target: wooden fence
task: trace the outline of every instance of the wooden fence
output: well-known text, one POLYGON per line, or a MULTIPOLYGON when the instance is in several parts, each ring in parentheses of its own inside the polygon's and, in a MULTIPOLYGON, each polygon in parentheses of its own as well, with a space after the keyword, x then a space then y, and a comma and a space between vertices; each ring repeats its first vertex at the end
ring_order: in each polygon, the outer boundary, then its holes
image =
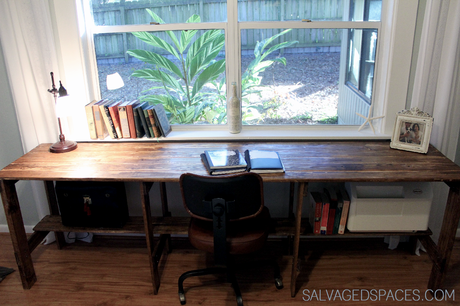
MULTIPOLYGON (((227 21, 226 10, 226 0, 145 0, 129 1, 121 0, 117 2, 111 1, 93 1, 93 16, 96 25, 115 25, 146 24, 153 21, 146 8, 151 9, 167 23, 185 22, 191 15, 196 14, 201 17, 202 22, 223 22, 227 21)), ((282 21, 308 19, 315 20, 342 20, 343 6, 343 0, 238 0, 238 14, 240 21, 282 21)), ((161 53, 165 52, 144 43, 129 33, 97 34, 94 38, 97 59, 118 58, 129 61, 126 51, 132 49, 142 49, 161 53)), ((340 46, 341 30, 331 29, 295 29, 278 39, 276 43, 293 40, 299 41, 295 48, 308 48, 335 47, 340 46)), ((273 36, 284 29, 264 29, 262 30, 242 30, 241 35, 242 50, 252 50, 258 41, 273 36)), ((171 44, 172 42, 168 35, 162 31, 154 34, 171 44)), ((200 32, 195 36, 198 37, 204 31, 200 32)), ((179 30, 176 34, 179 38, 179 30)))

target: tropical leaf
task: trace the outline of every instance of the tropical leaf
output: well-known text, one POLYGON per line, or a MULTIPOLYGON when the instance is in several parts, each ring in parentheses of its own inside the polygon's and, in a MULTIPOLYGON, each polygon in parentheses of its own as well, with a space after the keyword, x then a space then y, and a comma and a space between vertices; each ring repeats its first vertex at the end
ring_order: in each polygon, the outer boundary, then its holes
POLYGON ((220 35, 215 37, 210 43, 205 44, 205 47, 200 48, 200 50, 193 58, 190 63, 189 72, 190 81, 196 76, 197 72, 198 73, 209 65, 218 55, 221 51, 224 45, 225 39, 224 35, 220 35))
POLYGON ((156 53, 144 50, 130 50, 126 52, 132 56, 144 62, 164 68, 172 72, 178 76, 179 78, 184 79, 184 77, 181 71, 173 62, 161 55, 157 54, 156 53))
POLYGON ((187 67, 189 67, 191 61, 202 49, 207 47, 208 45, 213 44, 217 37, 222 36, 224 41, 225 39, 224 33, 223 35, 220 30, 209 30, 195 40, 190 47, 187 53, 186 64, 187 67))
POLYGON ((132 32, 133 35, 138 38, 150 45, 160 48, 165 50, 176 57, 176 58, 180 59, 180 58, 176 50, 168 43, 162 39, 151 34, 147 32, 132 32))
MULTIPOLYGON (((162 24, 166 23, 156 14, 151 10, 150 9, 146 9, 146 10, 155 21, 161 24, 162 24)), ((175 35, 172 31, 166 31, 167 35, 170 36, 175 45, 178 50, 180 50, 180 44, 175 35)), ((179 58, 177 55, 175 56, 178 58, 179 58)), ((181 51, 180 53, 182 53, 181 51)))
MULTIPOLYGON (((193 38, 198 31, 199 30, 183 30, 185 31, 181 31, 180 52, 180 53, 184 53, 187 47, 191 42, 193 38)), ((201 19, 199 15, 194 14, 185 22, 188 23, 197 23, 201 22, 201 19)))
POLYGON ((161 24, 165 23, 158 15, 151 10, 150 9, 146 9, 146 10, 153 19, 157 22, 161 24))
POLYGON ((133 72, 132 76, 141 78, 149 80, 155 82, 160 82, 169 86, 173 88, 178 91, 182 92, 185 95, 184 89, 183 88, 177 80, 171 76, 159 70, 147 69, 140 69, 133 72))
POLYGON ((291 29, 287 29, 283 31, 262 41, 262 45, 261 54, 267 45, 268 46, 272 41, 285 34, 293 30, 291 29))
POLYGON ((216 62, 205 69, 198 77, 193 87, 192 94, 192 99, 196 94, 196 93, 200 91, 203 86, 207 83, 216 79, 221 73, 225 72, 225 60, 223 59, 216 62))
POLYGON ((271 53, 277 50, 288 47, 297 43, 299 42, 297 41, 291 41, 287 42, 284 42, 271 47, 270 49, 265 52, 261 58, 261 60, 262 60, 271 53))

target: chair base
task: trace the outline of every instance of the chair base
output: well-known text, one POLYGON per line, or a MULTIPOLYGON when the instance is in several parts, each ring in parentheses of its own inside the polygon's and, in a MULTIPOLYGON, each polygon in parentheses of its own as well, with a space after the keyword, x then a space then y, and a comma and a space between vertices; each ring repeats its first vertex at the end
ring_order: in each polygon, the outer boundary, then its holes
POLYGON ((226 274, 227 278, 227 281, 231 283, 235 293, 236 297, 237 305, 239 306, 243 306, 243 301, 240 289, 238 283, 234 274, 232 270, 226 267, 210 267, 212 268, 201 269, 189 271, 182 274, 179 279, 178 284, 178 288, 179 288, 178 292, 181 305, 185 305, 186 303, 185 292, 183 288, 183 283, 188 277, 215 274, 226 274))
MULTIPOLYGON (((212 267, 208 268, 189 271, 182 274, 179 279, 178 284, 178 289, 179 299, 182 306, 186 304, 185 292, 183 286, 183 282, 188 278, 194 276, 198 276, 214 274, 226 274, 227 278, 227 282, 231 283, 235 293, 237 304, 239 306, 243 306, 243 301, 241 293, 236 277, 234 273, 234 268, 230 267, 212 267)), ((276 261, 277 260, 273 260, 274 275, 275 285, 277 289, 281 289, 284 287, 281 276, 279 267, 276 261)))

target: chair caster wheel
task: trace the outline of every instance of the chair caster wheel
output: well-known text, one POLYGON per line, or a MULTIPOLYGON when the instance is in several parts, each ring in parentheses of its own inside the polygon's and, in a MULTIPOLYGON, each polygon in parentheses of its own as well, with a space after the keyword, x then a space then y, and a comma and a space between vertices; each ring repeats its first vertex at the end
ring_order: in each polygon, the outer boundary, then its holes
POLYGON ((281 278, 275 278, 275 285, 277 289, 282 289, 284 286, 281 278))
POLYGON ((237 296, 236 298, 237 304, 239 306, 243 306, 243 300, 241 296, 237 296))
POLYGON ((186 304, 186 300, 185 295, 184 293, 179 293, 179 297, 181 305, 185 305, 186 304))

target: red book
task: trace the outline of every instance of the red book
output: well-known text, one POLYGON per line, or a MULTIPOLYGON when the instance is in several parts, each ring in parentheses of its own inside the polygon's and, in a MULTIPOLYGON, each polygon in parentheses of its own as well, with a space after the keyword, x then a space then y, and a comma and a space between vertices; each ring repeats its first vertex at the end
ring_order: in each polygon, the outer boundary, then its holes
POLYGON ((324 192, 327 196, 329 199, 329 211, 326 234, 328 235, 332 235, 334 226, 336 213, 337 207, 337 198, 336 194, 333 190, 324 188, 324 192))
POLYGON ((314 234, 320 234, 321 218, 322 208, 323 204, 322 197, 320 192, 310 192, 309 195, 309 202, 310 204, 309 209, 310 213, 309 218, 312 229, 314 234))
POLYGON ((134 100, 132 101, 126 105, 126 110, 128 121, 129 129, 131 137, 132 138, 137 138, 137 137, 134 119, 134 115, 133 108, 138 105, 138 101, 136 100, 134 100))
POLYGON ((325 235, 327 234, 327 230, 329 214, 329 209, 330 203, 328 195, 324 193, 322 193, 322 211, 320 227, 320 233, 321 235, 325 235))
POLYGON ((123 138, 122 135, 120 120, 119 116, 118 105, 119 105, 123 102, 120 101, 119 102, 115 102, 109 105, 108 107, 113 124, 115 128, 115 130, 117 134, 117 138, 123 138))

